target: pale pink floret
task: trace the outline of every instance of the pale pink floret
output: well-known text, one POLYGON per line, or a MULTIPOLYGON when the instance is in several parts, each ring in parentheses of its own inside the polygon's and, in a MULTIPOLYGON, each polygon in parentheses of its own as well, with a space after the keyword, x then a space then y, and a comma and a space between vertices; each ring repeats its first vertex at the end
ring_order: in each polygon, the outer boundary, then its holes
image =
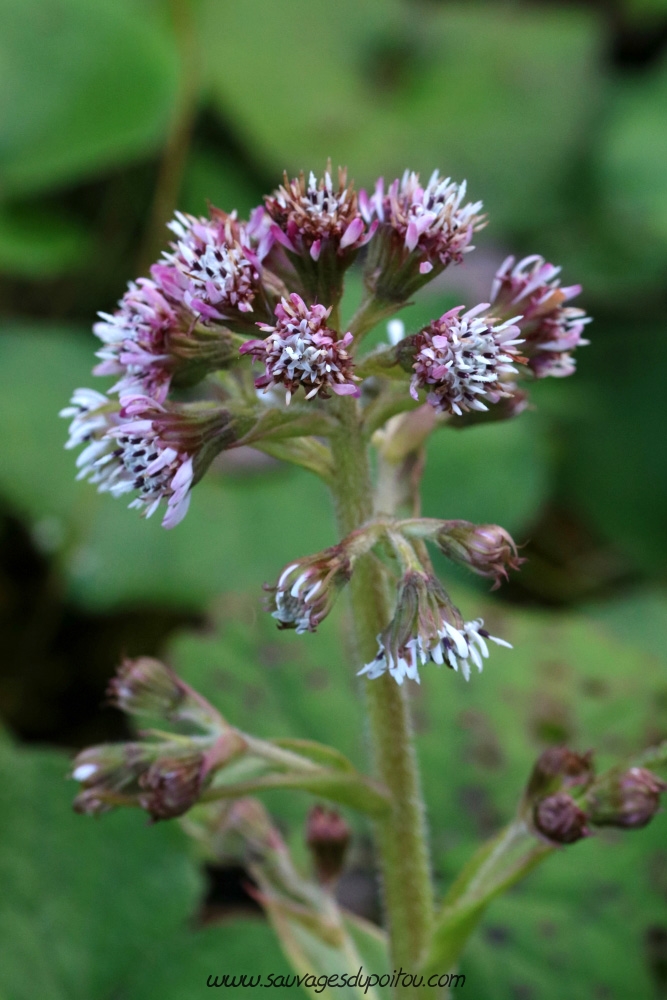
POLYGON ((96 355, 102 362, 93 369, 95 375, 122 375, 111 391, 121 393, 141 391, 161 401, 166 397, 174 368, 169 343, 170 335, 184 328, 186 321, 175 303, 170 303, 163 292, 153 280, 141 278, 128 285, 128 290, 120 301, 118 310, 113 314, 99 313, 101 321, 92 328, 104 345, 96 355))
POLYGON ((338 395, 359 396, 361 390, 354 384, 359 379, 354 375, 352 361, 347 350, 354 337, 349 332, 339 339, 337 333, 325 325, 332 309, 318 304, 308 307, 298 294, 294 293, 277 305, 275 311, 277 322, 275 326, 258 323, 259 328, 268 334, 265 340, 249 340, 240 349, 242 354, 251 354, 254 360, 262 362, 266 372, 255 380, 256 387, 264 389, 285 387, 287 404, 298 387, 304 388, 307 400, 316 396, 327 399, 331 390, 338 395))
POLYGON ((531 255, 516 263, 513 256, 508 257, 499 268, 492 285, 492 308, 500 313, 520 312, 522 317, 518 324, 525 341, 524 351, 530 368, 537 377, 555 376, 560 377, 570 375, 575 369, 575 362, 570 352, 590 342, 581 336, 590 320, 582 309, 563 305, 581 292, 580 284, 561 288, 558 278, 561 269, 547 262, 540 255, 531 255))
POLYGON ((474 232, 484 225, 484 217, 480 214, 482 202, 464 204, 467 183, 456 184, 450 178, 442 179, 435 170, 426 186, 421 186, 419 174, 405 170, 403 177, 392 182, 385 195, 383 178, 379 179, 371 197, 364 191, 360 192, 359 203, 361 214, 368 221, 375 219, 392 227, 402 240, 405 248, 410 253, 416 252, 424 257, 419 269, 422 275, 427 274, 437 265, 441 268, 452 262, 461 262, 464 254, 474 249, 471 244, 474 232))
POLYGON ((471 410, 486 411, 488 404, 511 396, 517 386, 507 377, 517 373, 515 363, 523 361, 517 346, 523 341, 516 335, 520 332, 513 319, 497 325, 495 319, 486 315, 478 315, 488 309, 488 303, 483 303, 463 313, 464 305, 448 311, 417 335, 411 394, 417 400, 419 389, 424 388, 428 391, 427 401, 437 410, 458 415, 471 410))
POLYGON ((214 209, 210 219, 177 212, 169 227, 176 236, 170 250, 163 255, 164 261, 154 266, 151 272, 154 278, 172 298, 185 304, 193 313, 206 319, 223 319, 231 314, 252 312, 252 302, 256 294, 261 276, 260 255, 265 253, 271 242, 270 234, 263 231, 263 223, 258 214, 254 214, 250 227, 237 222, 235 214, 230 215, 214 209), (251 245, 258 236, 257 247, 251 245))

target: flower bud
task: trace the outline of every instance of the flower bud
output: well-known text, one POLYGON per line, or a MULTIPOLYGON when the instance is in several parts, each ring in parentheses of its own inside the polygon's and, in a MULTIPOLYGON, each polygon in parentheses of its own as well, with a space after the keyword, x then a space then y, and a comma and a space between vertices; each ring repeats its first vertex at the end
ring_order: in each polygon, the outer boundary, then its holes
POLYGON ((199 752, 188 752, 174 757, 159 757, 139 779, 141 792, 138 799, 140 806, 146 810, 154 821, 173 818, 184 814, 197 802, 209 776, 205 754, 199 752))
POLYGON ((589 816, 592 823, 599 826, 613 826, 628 829, 638 829, 647 825, 660 809, 660 796, 667 788, 667 784, 649 770, 637 766, 619 774, 617 770, 607 776, 603 776, 590 790, 586 800, 589 816))
POLYGON ((222 727, 223 721, 217 711, 180 679, 173 670, 158 660, 148 657, 142 657, 135 659, 126 659, 119 668, 116 677, 111 680, 107 692, 112 702, 116 707, 130 715, 146 716, 156 716, 171 722, 189 721, 203 729, 216 731, 222 727))
POLYGON ((74 803, 75 810, 87 814, 98 814, 108 811, 118 804, 131 802, 139 787, 139 779, 155 758, 157 750, 141 743, 124 743, 120 744, 105 744, 89 748, 78 754, 73 763, 72 778, 83 786, 74 803))
POLYGON ((444 521, 434 540, 445 556, 454 561, 465 566, 475 573, 481 576, 494 578, 494 590, 498 587, 503 579, 507 579, 509 570, 517 570, 524 560, 519 557, 516 545, 507 531, 496 525, 491 524, 475 525, 466 521, 444 521))
POLYGON ((312 854, 318 878, 321 884, 326 885, 335 881, 341 873, 351 834, 350 828, 342 816, 336 811, 316 804, 309 812, 306 827, 306 840, 312 854))
POLYGON ((585 788, 592 782, 594 775, 592 764, 592 750, 580 755, 563 746, 549 748, 542 753, 534 765, 526 790, 526 798, 531 801, 550 795, 555 792, 579 786, 585 788))
POLYGON ((535 806, 533 812, 533 819, 535 827, 542 835, 552 843, 560 845, 571 844, 591 834, 587 826, 587 818, 585 813, 580 809, 572 798, 565 792, 558 792, 539 801, 535 806))

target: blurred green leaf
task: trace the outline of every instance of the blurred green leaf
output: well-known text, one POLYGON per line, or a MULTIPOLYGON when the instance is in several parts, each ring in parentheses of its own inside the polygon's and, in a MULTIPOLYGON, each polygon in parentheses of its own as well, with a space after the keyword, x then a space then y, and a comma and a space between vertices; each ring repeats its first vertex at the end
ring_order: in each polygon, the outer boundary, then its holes
POLYGON ((368 186, 379 173, 390 179, 409 167, 429 173, 435 168, 469 180, 471 197, 484 199, 494 221, 501 226, 531 224, 552 217, 558 196, 558 178, 588 126, 597 103, 599 86, 595 66, 598 44, 597 22, 584 12, 567 9, 534 11, 521 6, 486 3, 406 5, 394 0, 340 0, 335 18, 327 5, 296 0, 275 4, 254 0, 229 8, 207 0, 202 9, 201 43, 211 88, 223 114, 274 169, 322 169, 327 157, 348 165, 356 180, 368 186), (299 27, 292 35, 284 33, 289 25, 299 27))
POLYGON ((72 786, 63 782, 70 763, 62 753, 21 750, 0 744, 0 887, 0 935, 3 957, 0 963, 0 993, 12 1000, 27 1000, 37 995, 52 1000, 86 1000, 119 995, 118 989, 153 956, 164 956, 170 937, 184 931, 202 890, 195 866, 188 860, 183 836, 173 824, 149 829, 139 814, 127 812, 112 815, 97 823, 72 813, 72 786))
POLYGON ((178 66, 174 41, 159 19, 147 10, 122 0, 0 0, 0 18, 3 28, 0 44, 0 122, 0 189, 3 194, 26 193, 73 181, 97 171, 156 150, 165 135, 176 97, 178 66))
POLYGON ((584 358, 579 375, 579 399, 586 393, 586 407, 563 424, 563 444, 560 488, 569 501, 604 538, 646 570, 662 572, 667 555, 667 526, 664 513, 667 496, 667 466, 659 458, 659 441, 663 439, 666 427, 663 400, 662 373, 667 362, 667 338, 661 325, 629 323, 625 326, 608 324, 598 327, 584 358))
POLYGON ((514 420, 455 430, 446 427, 432 435, 427 447, 427 461, 423 479, 422 498, 424 515, 443 518, 462 518, 481 523, 498 523, 523 541, 522 536, 548 496, 551 476, 551 450, 545 422, 536 413, 528 412, 514 420))
POLYGON ((0 205, 0 271, 10 275, 31 279, 57 276, 80 267, 92 247, 90 236, 80 224, 62 214, 48 211, 37 206, 20 206, 0 205))
POLYGON ((607 115, 600 153, 602 190, 607 194, 609 202, 622 217, 622 224, 634 232, 643 230, 659 235, 663 242, 667 239, 667 178, 663 167, 667 154, 667 123, 664 111, 667 100, 667 59, 663 59, 655 68, 648 68, 641 74, 626 77, 616 83, 613 92, 613 101, 607 115))
POLYGON ((205 149, 196 149, 188 161, 179 208, 184 211, 197 215, 207 214, 209 203, 230 212, 235 208, 241 218, 247 218, 254 207, 261 201, 262 191, 255 188, 243 168, 232 159, 215 154, 205 149))
MULTIPOLYGON (((224 987, 224 995, 248 999, 256 988, 256 976, 268 977, 273 972, 276 982, 281 975, 293 984, 294 973, 285 960, 271 928, 261 919, 238 919, 191 933, 183 934, 151 962, 145 962, 121 1000, 200 1000, 211 976, 211 986, 215 988, 215 978, 222 985, 224 975, 230 976, 229 985, 224 987), (241 975, 249 977, 255 984, 251 989, 240 984, 241 975)), ((306 996, 305 992, 295 986, 282 989, 278 986, 271 990, 276 995, 306 996)))

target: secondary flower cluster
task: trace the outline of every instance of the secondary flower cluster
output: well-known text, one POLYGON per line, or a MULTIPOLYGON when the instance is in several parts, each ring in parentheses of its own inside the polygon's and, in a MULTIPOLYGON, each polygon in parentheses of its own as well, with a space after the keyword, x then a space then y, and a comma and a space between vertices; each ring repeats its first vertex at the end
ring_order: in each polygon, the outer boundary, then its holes
POLYGON ((281 628, 293 628, 298 633, 313 632, 330 611, 341 590, 351 579, 357 558, 388 540, 395 548, 403 573, 398 583, 394 615, 384 631, 378 637, 378 654, 358 672, 374 680, 387 671, 400 685, 407 678, 419 682, 419 667, 431 662, 459 671, 469 681, 472 664, 481 672, 484 659, 489 656, 488 642, 509 647, 509 643, 490 635, 481 618, 465 621, 431 570, 419 557, 409 539, 416 538, 432 541, 451 558, 468 566, 474 572, 498 580, 520 564, 514 541, 499 526, 417 519, 408 521, 372 522, 347 537, 338 545, 290 564, 282 572, 275 587, 267 588, 271 594, 269 609, 281 628))
MULTIPOLYGON (((356 191, 342 168, 335 179, 330 164, 323 176, 288 178, 245 219, 213 207, 205 218, 177 212, 169 227, 173 240, 147 276, 130 283, 115 312, 102 312, 93 330, 101 342, 95 374, 116 379, 107 395, 81 388, 61 414, 72 419, 67 447, 87 445, 78 460, 79 475, 112 495, 136 494, 130 503, 148 516, 166 502, 165 527, 174 526, 187 512, 191 490, 219 450, 237 445, 250 426, 238 417, 239 399, 252 408, 238 387, 242 374, 217 381, 214 403, 207 410, 182 404, 177 394, 216 373, 255 362, 263 368, 254 378, 257 390, 281 390, 287 406, 297 392, 315 408, 332 396, 360 397, 364 375, 354 356, 362 335, 380 318, 396 312, 417 289, 472 250, 473 235, 486 224, 481 202, 466 202, 466 187, 434 172, 426 184, 410 170, 387 186, 381 177, 371 194, 356 191), (365 294, 357 317, 347 330, 336 320, 345 272, 363 248, 365 294), (220 398, 236 398, 237 414, 218 405, 220 398)), ((588 320, 583 311, 568 304, 580 286, 560 287, 557 268, 534 255, 517 262, 508 257, 497 273, 488 303, 452 309, 389 349, 386 367, 401 367, 410 374, 409 392, 416 401, 424 389, 427 403, 440 413, 459 417, 497 406, 496 416, 519 413, 526 401, 518 382, 521 374, 566 376, 574 370, 573 350, 586 342, 581 335, 588 320)))

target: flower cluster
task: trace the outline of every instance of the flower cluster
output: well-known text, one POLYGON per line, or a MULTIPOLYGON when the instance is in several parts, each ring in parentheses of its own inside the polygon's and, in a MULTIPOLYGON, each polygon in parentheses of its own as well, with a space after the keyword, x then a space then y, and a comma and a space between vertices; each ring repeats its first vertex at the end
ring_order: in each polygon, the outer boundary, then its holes
POLYGON ((471 663, 481 672, 483 668, 483 659, 489 656, 487 640, 509 648, 510 644, 489 634, 482 619, 464 621, 459 610, 453 605, 437 579, 425 573, 408 571, 402 579, 398 591, 395 614, 388 626, 378 637, 378 652, 374 660, 364 666, 359 673, 374 680, 387 672, 401 685, 406 678, 420 682, 419 667, 429 662, 447 666, 456 671, 460 670, 466 680, 470 679, 471 663))
POLYGON ((294 392, 300 387, 304 388, 307 399, 317 396, 325 399, 329 397, 329 389, 338 395, 360 396, 348 350, 353 338, 351 333, 347 333, 340 339, 335 331, 327 327, 326 322, 332 310, 320 305, 308 306, 298 294, 292 293, 288 299, 283 298, 276 308, 277 325, 259 324, 261 330, 269 335, 265 339, 245 341, 240 350, 242 354, 251 354, 254 360, 263 362, 266 372, 256 379, 255 386, 264 390, 284 386, 288 405, 294 392))
POLYGON ((588 344, 581 334, 590 320, 582 309, 563 305, 581 292, 580 284, 562 288, 557 277, 561 270, 537 255, 524 258, 515 264, 514 256, 508 257, 497 272, 492 289, 492 308, 497 315, 522 314, 516 319, 524 341, 523 351, 529 367, 538 378, 549 376, 563 377, 573 373, 576 365, 571 353, 576 347, 588 344))
POLYGON ((487 314, 488 304, 483 303, 463 313, 464 305, 448 311, 414 337, 414 371, 410 390, 413 398, 418 399, 418 389, 427 389, 427 401, 439 412, 458 414, 472 410, 483 411, 501 399, 511 397, 517 384, 507 377, 518 373, 515 364, 524 362, 517 346, 523 342, 513 318, 499 324, 487 314))

